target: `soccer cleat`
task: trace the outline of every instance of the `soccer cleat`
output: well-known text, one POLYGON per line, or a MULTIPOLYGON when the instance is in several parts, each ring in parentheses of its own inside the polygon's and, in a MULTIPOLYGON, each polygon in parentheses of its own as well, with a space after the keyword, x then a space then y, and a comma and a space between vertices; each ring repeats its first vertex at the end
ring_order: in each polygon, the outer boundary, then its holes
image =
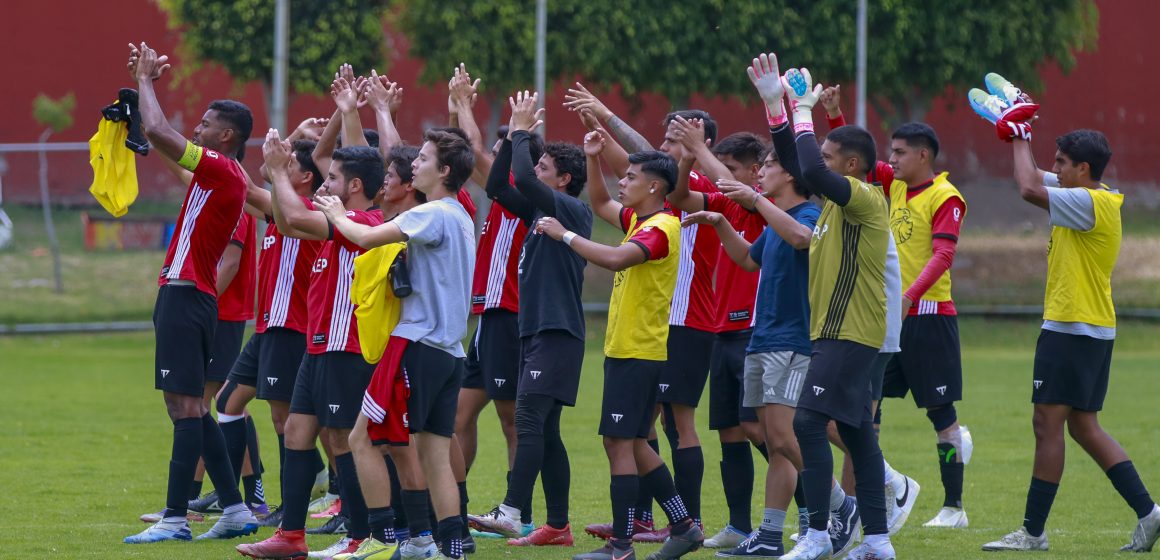
POLYGON ((998 97, 1009 105, 1014 105, 1032 102, 1031 98, 1001 75, 992 72, 985 75, 984 82, 989 93, 998 97))
POLYGON ((903 489, 900 495, 894 488, 892 484, 887 484, 886 500, 888 504, 888 535, 895 535, 906 522, 915 504, 921 488, 919 484, 908 476, 900 475, 903 480, 903 489))
POLYGON ((310 515, 311 518, 318 519, 324 519, 331 518, 340 514, 342 504, 341 497, 331 502, 329 506, 324 510, 310 515))
MULTIPOLYGON (((609 522, 608 524, 591 524, 586 526, 584 530, 588 534, 596 538, 603 540, 611 539, 613 531, 612 526, 609 522)), ((634 520, 634 524, 633 533, 653 532, 654 526, 651 521, 647 521, 634 520)))
POLYGON ((270 515, 270 509, 268 505, 264 503, 258 504, 247 504, 247 506, 254 517, 261 521, 270 515))
POLYGON ((727 525, 716 534, 704 541, 704 548, 721 549, 732 549, 738 546, 751 537, 730 525, 727 525))
POLYGON ((1006 535, 999 540, 987 543, 982 546, 982 551, 1045 551, 1049 550, 1047 537, 1045 531, 1041 536, 1037 537, 1031 536, 1023 526, 1018 529, 1006 535))
POLYGON ((428 559, 436 557, 440 552, 431 535, 427 534, 415 538, 409 539, 401 544, 398 549, 398 558, 405 560, 418 559, 428 559))
POLYGON ((218 539, 228 539, 255 534, 258 530, 259 522, 249 509, 244 509, 239 512, 228 513, 221 516, 209 531, 197 536, 195 540, 218 539))
POLYGON ((260 520, 260 526, 265 527, 272 527, 276 528, 280 526, 282 520, 284 515, 284 510, 279 506, 275 506, 266 517, 260 520))
POLYGON ((671 527, 665 527, 656 529, 654 524, 654 530, 640 531, 634 530, 632 538, 633 542, 646 543, 663 543, 670 537, 671 527))
POLYGON ((311 535, 326 534, 337 534, 346 532, 346 527, 347 517, 343 515, 335 515, 329 519, 321 526, 314 528, 306 529, 306 533, 311 535))
POLYGON ((195 500, 189 500, 188 505, 188 510, 203 514, 218 513, 222 513, 223 509, 218 501, 218 497, 216 489, 195 500))
POLYGON ((964 509, 952 507, 943 507, 934 518, 924 524, 923 527, 946 528, 965 528, 969 526, 967 515, 964 509))
POLYGON ((716 556, 727 558, 779 558, 785 553, 784 546, 781 540, 782 533, 759 529, 746 539, 731 549, 718 551, 716 556))
POLYGON ((384 543, 372 538, 368 538, 361 541, 360 545, 353 552, 338 554, 333 556, 333 560, 389 560, 396 554, 398 547, 398 543, 394 542, 388 543, 384 543))
POLYGON ((799 532, 790 535, 790 540, 796 543, 799 539, 799 533, 808 530, 809 522, 809 514, 806 509, 798 507, 798 524, 799 532))
POLYGON ((846 558, 848 560, 896 560, 896 555, 892 545, 887 539, 883 544, 875 545, 864 542, 854 549, 850 553, 846 558))
POLYGON ((166 541, 188 541, 192 539, 192 534, 187 522, 183 520, 179 522, 172 523, 168 523, 162 520, 152 525, 140 533, 124 538, 124 543, 129 544, 145 544, 166 541))
POLYGON ((308 513, 314 514, 329 510, 332 505, 339 499, 339 496, 335 494, 330 494, 328 493, 323 496, 313 500, 308 507, 308 513))
MULTIPOLYGON (((158 512, 142 514, 138 519, 144 523, 155 524, 163 519, 165 510, 164 509, 158 512)), ((206 519, 204 515, 191 511, 187 511, 186 518, 188 522, 202 522, 206 519)))
POLYGON ((810 529, 804 537, 800 537, 795 547, 782 556, 782 560, 824 560, 832 558, 833 554, 832 544, 828 534, 810 529))
POLYGON ((1123 546, 1120 550, 1127 552, 1151 552, 1160 535, 1160 506, 1154 505, 1152 511, 1144 517, 1140 518, 1137 526, 1132 534, 1130 543, 1123 546))
POLYGON ((312 499, 319 499, 326 495, 329 484, 329 472, 325 467, 316 474, 316 478, 312 487, 310 495, 312 499))
POLYGON ((685 533, 678 535, 673 534, 669 536, 659 550, 647 555, 646 560, 676 560, 689 553, 697 550, 702 547, 704 539, 703 533, 698 524, 694 523, 685 533))
POLYGON ((968 91, 968 100, 971 107, 977 114, 989 122, 995 124, 999 120, 1010 105, 997 96, 985 92, 977 88, 973 88, 968 91))
POLYGON ((857 506, 856 498, 847 495, 843 504, 838 510, 831 512, 831 517, 829 525, 829 534, 831 542, 833 556, 840 557, 854 547, 860 535, 860 513, 857 506))
POLYGON ((278 529, 273 536, 268 539, 255 543, 237 545, 236 550, 244 556, 259 559, 291 559, 306 558, 308 554, 308 548, 305 539, 305 534, 303 530, 289 531, 278 529))
POLYGON ((574 542, 571 530, 570 524, 561 529, 557 529, 546 524, 537 528, 526 536, 510 539, 506 542, 510 546, 573 546, 574 542))
POLYGON ((476 550, 477 550, 475 541, 473 536, 469 532, 467 536, 461 539, 461 546, 463 555, 471 554, 475 554, 476 550))
POLYGON ((635 550, 632 548, 631 541, 626 541, 622 542, 617 539, 609 539, 602 547, 587 553, 578 554, 573 556, 571 560, 636 560, 635 550))
POLYGON ((973 453, 973 438, 968 427, 960 424, 959 429, 962 447, 960 456, 963 464, 965 465, 969 464, 973 453))
POLYGON ((482 515, 468 515, 468 520, 470 525, 480 530, 499 534, 509 538, 519 538, 522 530, 522 525, 518 516, 511 516, 504 512, 502 508, 497 506, 486 514, 482 515))
POLYGON ((340 539, 330 546, 322 550, 309 552, 309 558, 320 559, 329 559, 338 554, 350 552, 356 549, 361 542, 344 535, 340 539))
MULTIPOLYGON (((470 535, 475 538, 496 539, 505 537, 496 533, 484 531, 480 531, 472 527, 469 532, 470 535)), ((521 537, 527 536, 529 534, 536 528, 534 524, 528 523, 524 523, 521 528, 521 537)))

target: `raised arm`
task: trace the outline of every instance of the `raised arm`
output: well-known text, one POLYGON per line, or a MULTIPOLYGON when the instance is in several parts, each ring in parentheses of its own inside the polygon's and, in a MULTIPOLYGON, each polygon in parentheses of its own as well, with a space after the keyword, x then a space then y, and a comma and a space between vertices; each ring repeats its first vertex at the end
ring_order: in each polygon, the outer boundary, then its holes
POLYGON ((369 146, 362 131, 361 121, 358 111, 358 93, 354 85, 345 79, 340 77, 333 81, 331 88, 331 95, 341 115, 341 122, 343 145, 347 147, 354 146, 369 146))
POLYGON ((472 81, 463 62, 456 69, 448 84, 449 91, 448 104, 450 124, 464 130, 470 140, 475 158, 475 164, 472 177, 480 185, 485 184, 485 179, 489 174, 495 158, 491 151, 491 147, 486 142, 474 116, 473 109, 477 96, 476 91, 480 82, 479 78, 472 81))
POLYGON ((137 83, 142 126, 151 145, 170 160, 179 161, 184 155, 188 141, 170 125, 161 108, 154 89, 153 82, 158 79, 170 68, 165 55, 158 56, 157 52, 142 42, 139 47, 130 44, 130 53, 128 67, 131 74, 137 83))
POLYGON ((1012 145, 1014 160, 1014 175, 1022 198, 1029 203, 1044 209, 1049 209, 1048 192, 1044 181, 1045 173, 1036 166, 1029 141, 1014 138, 1012 145))
POLYGON ((760 264, 753 260, 750 254, 751 244, 741 236, 724 216, 718 212, 700 211, 688 215, 682 221, 682 226, 687 227, 693 224, 700 224, 711 225, 716 231, 722 245, 730 259, 743 269, 752 272, 760 269, 760 264))
POLYGON ((773 231, 788 244, 796 249, 808 249, 812 236, 812 229, 798 221, 776 205, 769 199, 761 195, 752 187, 736 181, 723 181, 718 184, 718 188, 733 201, 746 208, 751 208, 762 216, 773 231))
MULTIPOLYGON (((607 134, 605 134, 606 144, 601 156, 611 168, 617 178, 623 178, 629 166, 628 154, 623 147, 607 134)), ((573 111, 576 112, 587 131, 601 130, 607 132, 601 125, 599 120, 589 107, 573 111)))
POLYGON ((282 234, 300 239, 315 240, 326 240, 329 236, 329 226, 323 213, 310 210, 294 191, 289 179, 287 165, 291 156, 291 147, 289 143, 281 140, 276 129, 269 129, 263 148, 263 152, 272 181, 272 210, 276 225, 282 234))
POLYGON ((536 225, 536 233, 547 235, 557 241, 565 242, 577 254, 586 260, 600 267, 617 272, 648 261, 649 255, 645 247, 630 240, 614 247, 601 244, 587 239, 567 230, 554 218, 546 217, 540 219, 536 225))
POLYGON ((538 94, 526 95, 526 92, 517 92, 516 98, 508 98, 512 109, 512 114, 509 124, 509 132, 512 142, 512 171, 517 189, 543 213, 549 216, 555 216, 556 206, 556 195, 552 188, 538 179, 535 173, 536 162, 532 161, 530 150, 531 130, 542 123, 543 109, 536 110, 538 94))
POLYGON ((623 228, 620 219, 620 213, 623 207, 622 203, 612 200, 606 188, 599 157, 605 146, 606 138, 603 131, 595 130, 586 134, 584 141, 584 148, 586 159, 589 201, 594 213, 602 219, 619 229, 623 228))
POLYGON ((320 136, 312 153, 312 159, 318 169, 329 169, 333 153, 336 149, 339 136, 342 130, 342 115, 341 111, 336 110, 332 116, 328 121, 320 136))
POLYGON ((401 90, 396 83, 388 81, 386 77, 377 75, 376 71, 372 69, 371 76, 367 81, 364 91, 364 95, 375 114, 377 127, 379 134, 379 150, 386 158, 394 146, 401 145, 403 142, 395 124, 391 109, 393 101, 397 96, 401 96, 401 90))
POLYGON ((263 216, 273 216, 273 209, 271 192, 261 187, 255 183, 243 167, 242 172, 246 177, 247 181, 246 204, 251 207, 263 216))
POLYGON ((594 95, 585 88, 580 82, 576 82, 576 87, 569 89, 565 97, 565 105, 573 110, 589 109, 599 119, 605 123, 607 129, 617 141, 621 145, 630 153, 653 150, 652 145, 641 135, 630 126, 614 114, 594 95))
POLYGON ((695 160, 687 151, 686 156, 681 159, 678 164, 677 182, 672 193, 667 196, 669 203, 674 207, 680 210, 691 213, 698 212, 705 210, 705 197, 703 193, 692 193, 689 188, 689 175, 695 160))
POLYGON ((840 105, 841 98, 840 84, 824 88, 820 96, 820 100, 827 114, 827 124, 831 130, 845 125, 846 123, 840 105))
POLYGON ((819 99, 822 89, 821 84, 814 85, 808 69, 791 69, 782 77, 783 88, 792 101, 796 102, 793 113, 794 129, 797 135, 795 140, 802 177, 812 191, 842 206, 848 204, 851 196, 849 180, 831 170, 825 165, 814 132, 812 109, 819 99))
POLYGON ((751 64, 747 69, 747 74, 763 102, 775 152, 780 165, 799 183, 803 183, 793 132, 789 127, 784 101, 785 91, 780 74, 776 55, 772 53, 763 53, 752 60, 751 64))
POLYGON ((703 122, 699 119, 687 120, 677 115, 673 122, 672 129, 675 139, 681 143, 685 151, 693 155, 702 173, 715 183, 721 180, 731 180, 735 179, 731 172, 711 151, 704 136, 703 122))
POLYGON ((186 169, 178 164, 177 161, 169 158, 160 158, 165 168, 172 174, 183 184, 188 185, 193 180, 193 172, 186 169))
POLYGON ((509 175, 512 160, 513 144, 511 139, 504 139, 500 149, 490 169, 486 183, 486 191, 489 197, 516 215, 528 225, 534 219, 535 207, 524 195, 510 184, 509 175))

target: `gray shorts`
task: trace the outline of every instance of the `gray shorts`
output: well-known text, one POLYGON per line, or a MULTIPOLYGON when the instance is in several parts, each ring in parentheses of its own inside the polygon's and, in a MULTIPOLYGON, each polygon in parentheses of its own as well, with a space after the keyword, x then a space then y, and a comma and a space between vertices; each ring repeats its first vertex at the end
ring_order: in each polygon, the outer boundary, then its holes
POLYGON ((792 407, 796 407, 806 374, 810 364, 810 356, 788 351, 748 354, 745 359, 744 386, 743 405, 747 407, 758 407, 768 404, 780 404, 792 407))

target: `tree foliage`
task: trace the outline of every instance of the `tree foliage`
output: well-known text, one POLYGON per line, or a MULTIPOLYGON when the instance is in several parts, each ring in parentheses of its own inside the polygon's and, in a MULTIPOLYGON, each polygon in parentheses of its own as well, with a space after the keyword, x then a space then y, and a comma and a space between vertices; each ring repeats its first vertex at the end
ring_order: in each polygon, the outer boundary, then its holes
POLYGON ((76 98, 72 91, 58 99, 54 99, 41 92, 33 101, 33 117, 36 122, 47 127, 55 133, 60 132, 71 127, 73 123, 73 118, 72 114, 76 105, 76 98))
MULTIPOLYGON (((387 7, 382 0, 323 0, 291 2, 288 84, 291 91, 303 93, 323 93, 328 87, 338 66, 348 62, 361 74, 374 67, 382 71, 386 60, 383 21, 387 7)), ((169 16, 169 27, 182 30, 181 50, 192 61, 212 61, 224 67, 233 78, 241 82, 259 81, 268 86, 272 76, 275 0, 155 0, 169 16)))

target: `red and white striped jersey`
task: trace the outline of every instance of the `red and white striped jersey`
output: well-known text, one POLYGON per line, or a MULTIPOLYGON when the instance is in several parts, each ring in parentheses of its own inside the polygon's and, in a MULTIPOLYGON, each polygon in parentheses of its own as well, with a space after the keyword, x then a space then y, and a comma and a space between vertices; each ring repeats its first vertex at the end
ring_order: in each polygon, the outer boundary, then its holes
MULTIPOLYGON (((718 237, 713 227, 694 224, 681 229, 680 255, 676 288, 672 297, 669 324, 673 326, 683 326, 709 332, 716 332, 716 304, 713 285, 713 277, 720 251, 718 237)), ((716 186, 704 175, 691 170, 689 180, 689 187, 692 192, 712 193, 719 192, 716 186)), ((669 209, 677 217, 682 220, 688 213, 674 209, 669 209)))
POLYGON ((477 209, 476 205, 466 186, 457 191, 457 199, 467 212, 473 223, 475 222, 477 209))
POLYGON ((246 321, 254 318, 256 278, 255 270, 257 265, 255 248, 256 240, 256 221, 253 216, 243 212, 231 238, 230 243, 239 245, 242 252, 235 276, 218 299, 218 319, 224 321, 246 321))
POLYGON ((308 320, 307 299, 311 269, 322 245, 322 241, 302 240, 282 235, 273 220, 269 217, 259 259, 258 310, 255 332, 262 333, 268 328, 285 328, 302 333, 306 333, 308 320))
POLYGON ((185 161, 191 161, 193 176, 182 205, 159 277, 158 284, 163 286, 174 280, 193 281, 198 289, 216 298, 217 265, 241 217, 248 182, 238 162, 215 151, 190 145, 185 161))
POLYGON ((518 281, 518 267, 519 255, 527 233, 527 228, 521 219, 498 203, 493 201, 478 241, 471 299, 473 314, 480 314, 487 310, 501 308, 515 313, 519 312, 518 281))
MULTIPOLYGON (((334 229, 332 239, 323 242, 312 267, 307 300, 308 313, 307 332, 307 353, 314 354, 339 351, 361 353, 354 312, 356 307, 350 299, 350 289, 353 278, 355 258, 365 250, 343 237, 339 230, 334 229)), ((383 223, 380 212, 348 210, 346 215, 354 222, 371 226, 383 223)), ((307 207, 313 209, 313 204, 308 202, 307 207)))
MULTIPOLYGON (((720 333, 744 330, 752 327, 754 318, 754 309, 759 277, 759 272, 750 272, 743 269, 730 258, 721 246, 716 269, 716 286, 723 288, 717 291, 716 331, 720 333)), ((760 213, 747 210, 721 193, 706 193, 705 198, 705 210, 721 213, 746 241, 753 243, 766 227, 766 222, 760 213)))

